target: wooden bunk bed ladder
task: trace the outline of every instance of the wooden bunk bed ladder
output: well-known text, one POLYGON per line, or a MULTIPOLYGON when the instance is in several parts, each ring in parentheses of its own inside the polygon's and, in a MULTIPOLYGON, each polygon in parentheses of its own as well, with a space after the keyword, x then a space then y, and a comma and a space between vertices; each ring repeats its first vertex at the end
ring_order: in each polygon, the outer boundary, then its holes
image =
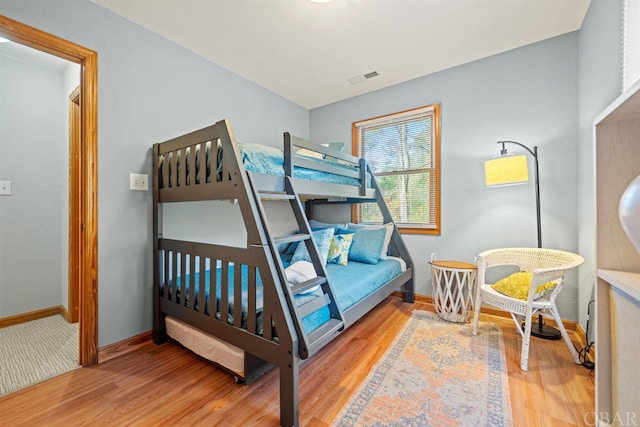
POLYGON ((299 341, 299 355, 301 359, 306 359, 332 340, 344 329, 343 315, 337 304, 331 285, 327 279, 327 275, 316 246, 313 240, 310 226, 304 213, 300 199, 295 190, 290 177, 285 177, 283 192, 266 192, 257 190, 250 173, 248 173, 249 179, 256 202, 261 222, 270 244, 271 253, 278 270, 290 311, 293 315, 294 322, 299 341), (316 273, 316 277, 293 286, 289 286, 278 249, 281 244, 298 242, 305 243, 316 273), (298 226, 299 233, 280 236, 275 236, 271 229, 263 203, 264 199, 275 201, 285 201, 289 202, 298 226), (328 306, 330 313, 330 320, 309 334, 307 334, 302 324, 302 319, 306 316, 325 306, 328 306), (323 296, 299 307, 294 303, 295 295, 301 294, 318 285, 323 289, 323 296))

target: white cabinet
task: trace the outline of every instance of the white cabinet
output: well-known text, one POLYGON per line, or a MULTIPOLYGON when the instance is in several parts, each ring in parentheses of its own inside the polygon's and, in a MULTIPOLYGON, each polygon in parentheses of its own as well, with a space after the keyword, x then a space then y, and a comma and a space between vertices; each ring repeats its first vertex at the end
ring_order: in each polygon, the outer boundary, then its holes
POLYGON ((620 197, 630 182, 640 174, 640 82, 613 102, 595 121, 596 237, 596 262, 598 273, 596 288, 596 412, 602 425, 625 425, 632 420, 640 423, 640 255, 625 234, 618 218, 618 208, 620 197))

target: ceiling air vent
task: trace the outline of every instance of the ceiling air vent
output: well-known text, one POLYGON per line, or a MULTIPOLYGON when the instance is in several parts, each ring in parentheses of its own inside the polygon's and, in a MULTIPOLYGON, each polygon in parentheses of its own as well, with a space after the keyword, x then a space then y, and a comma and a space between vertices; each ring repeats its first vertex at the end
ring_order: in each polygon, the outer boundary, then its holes
POLYGON ((379 75, 377 71, 374 71, 361 75, 348 79, 349 83, 356 84, 379 75))

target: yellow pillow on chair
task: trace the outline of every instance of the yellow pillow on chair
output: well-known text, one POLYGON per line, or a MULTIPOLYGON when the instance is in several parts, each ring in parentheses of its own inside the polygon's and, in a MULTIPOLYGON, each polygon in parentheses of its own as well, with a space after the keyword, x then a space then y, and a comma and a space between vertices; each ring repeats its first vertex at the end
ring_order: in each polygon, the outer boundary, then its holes
MULTIPOLYGON (((510 297, 521 300, 527 300, 533 273, 527 272, 518 272, 496 282, 493 286, 495 290, 510 297)), ((556 285, 556 282, 548 282, 538 286, 533 299, 537 299, 553 291, 556 285)))

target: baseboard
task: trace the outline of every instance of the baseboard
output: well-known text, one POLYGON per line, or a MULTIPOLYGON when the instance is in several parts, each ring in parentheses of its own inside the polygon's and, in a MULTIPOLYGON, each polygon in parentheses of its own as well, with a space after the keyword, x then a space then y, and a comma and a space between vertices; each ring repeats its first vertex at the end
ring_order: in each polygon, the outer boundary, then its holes
POLYGON ((55 306, 51 307, 37 310, 17 315, 6 317, 0 319, 0 328, 2 328, 19 324, 60 314, 64 316, 64 313, 67 311, 61 306, 55 306))
POLYGON ((127 353, 134 350, 152 340, 152 331, 147 331, 134 336, 108 345, 98 349, 98 360, 100 364, 108 360, 127 353))
MULTIPOLYGON (((481 313, 496 316, 498 317, 511 318, 510 313, 506 311, 495 308, 482 306, 481 309, 481 313)), ((563 325, 568 332, 572 332, 578 336, 580 335, 578 330, 582 331, 582 337, 584 337, 584 332, 578 322, 569 320, 562 320, 563 325)), ((415 294, 415 300, 425 303, 433 305, 433 298, 427 295, 415 294)), ((552 319, 545 317, 545 323, 553 327, 557 327, 556 322, 552 319)), ((403 293, 399 291, 395 293, 399 296, 403 296, 403 293)))
POLYGON ((61 311, 61 313, 60 313, 64 318, 68 322, 70 323, 70 317, 69 312, 65 307, 61 306, 60 305, 61 311))

